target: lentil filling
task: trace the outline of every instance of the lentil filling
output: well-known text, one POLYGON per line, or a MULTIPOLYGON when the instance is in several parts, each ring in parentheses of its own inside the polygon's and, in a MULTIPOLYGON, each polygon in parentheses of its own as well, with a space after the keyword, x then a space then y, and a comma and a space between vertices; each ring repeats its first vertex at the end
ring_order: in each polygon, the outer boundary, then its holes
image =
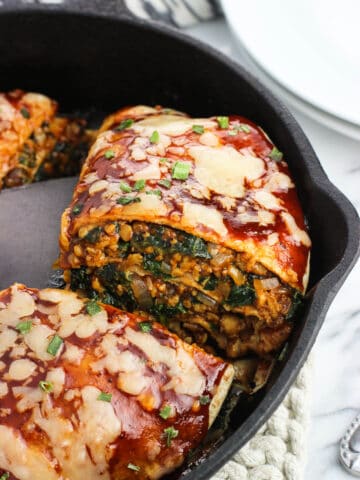
POLYGON ((137 221, 133 222, 109 222, 101 226, 80 227, 77 238, 71 238, 71 263, 80 267, 65 271, 65 278, 72 290, 81 291, 90 297, 97 298, 106 303, 133 311, 146 311, 189 343, 195 342, 209 351, 225 353, 228 358, 236 359, 252 353, 263 356, 278 350, 287 338, 291 329, 290 319, 294 314, 301 295, 294 289, 282 283, 276 276, 251 258, 249 254, 236 252, 228 248, 205 241, 200 238, 170 227, 137 221))
POLYGON ((45 121, 26 141, 18 153, 14 168, 9 171, 3 180, 4 186, 8 188, 20 186, 33 181, 37 181, 65 176, 75 175, 80 171, 81 165, 87 153, 89 147, 90 139, 85 129, 85 121, 78 119, 73 119, 57 117, 49 122, 45 121))

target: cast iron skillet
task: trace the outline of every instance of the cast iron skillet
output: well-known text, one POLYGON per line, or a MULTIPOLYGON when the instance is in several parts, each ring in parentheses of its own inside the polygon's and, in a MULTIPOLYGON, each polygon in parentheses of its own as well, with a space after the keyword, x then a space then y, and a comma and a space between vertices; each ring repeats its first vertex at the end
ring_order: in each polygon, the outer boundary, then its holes
MULTIPOLYGON (((199 116, 237 113, 248 117, 260 125, 284 153, 296 182, 313 241, 310 288, 301 317, 297 321, 285 360, 277 368, 264 391, 245 406, 239 403, 230 418, 230 425, 214 451, 193 470, 183 474, 186 480, 201 480, 209 478, 253 435, 281 402, 304 362, 315 340, 330 304, 354 264, 359 253, 359 219, 352 205, 329 181, 303 132, 285 107, 264 87, 246 71, 209 47, 172 29, 143 22, 130 17, 119 1, 93 2, 86 0, 60 5, 22 5, 15 0, 8 1, 0 10, 0 92, 17 87, 43 92, 59 100, 64 111, 86 110, 90 107, 95 111, 110 112, 124 105, 143 103, 169 106, 199 116)), ((59 180, 2 193, 0 197, 0 286, 5 287, 13 281, 25 281, 31 286, 44 287, 52 260, 56 257, 59 214, 69 197, 73 180, 59 180)))

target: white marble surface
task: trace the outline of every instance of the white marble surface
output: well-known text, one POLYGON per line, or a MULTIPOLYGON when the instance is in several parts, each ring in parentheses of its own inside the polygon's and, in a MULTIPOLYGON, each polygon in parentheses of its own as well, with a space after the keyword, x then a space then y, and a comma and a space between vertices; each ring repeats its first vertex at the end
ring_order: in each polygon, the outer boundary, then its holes
MULTIPOLYGON (((358 263, 334 301, 329 311, 323 327, 314 348, 314 376, 312 398, 311 421, 308 438, 308 459, 303 480, 350 480, 351 476, 338 465, 338 442, 350 422, 360 410, 360 290, 360 264, 358 263)), ((292 111, 308 136, 328 176, 348 197, 360 211, 360 143, 350 139, 316 123, 298 112, 292 111)), ((241 63, 243 58, 224 20, 220 20, 189 28, 188 32, 213 46, 241 63)))

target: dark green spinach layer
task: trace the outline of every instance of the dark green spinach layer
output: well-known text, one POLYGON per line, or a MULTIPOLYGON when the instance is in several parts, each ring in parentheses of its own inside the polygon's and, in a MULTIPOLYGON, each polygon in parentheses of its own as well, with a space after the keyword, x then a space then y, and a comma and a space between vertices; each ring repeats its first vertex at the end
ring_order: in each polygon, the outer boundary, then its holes
POLYGON ((266 288, 264 280, 274 277, 262 267, 252 273, 246 270, 246 257, 223 247, 212 244, 190 234, 165 226, 140 222, 126 223, 112 222, 103 226, 96 226, 87 232, 79 241, 85 242, 81 247, 86 253, 87 243, 92 247, 88 250, 109 248, 108 264, 100 267, 74 269, 70 271, 70 286, 72 290, 80 290, 89 297, 128 311, 145 311, 190 343, 194 341, 200 345, 209 345, 213 339, 219 348, 226 351, 230 358, 235 358, 247 351, 257 351, 257 344, 265 353, 278 348, 289 331, 289 321, 293 319, 302 297, 299 293, 278 281, 273 287, 266 288), (275 333, 273 340, 268 338, 273 328, 275 333), (242 340, 247 347, 242 347, 242 340))

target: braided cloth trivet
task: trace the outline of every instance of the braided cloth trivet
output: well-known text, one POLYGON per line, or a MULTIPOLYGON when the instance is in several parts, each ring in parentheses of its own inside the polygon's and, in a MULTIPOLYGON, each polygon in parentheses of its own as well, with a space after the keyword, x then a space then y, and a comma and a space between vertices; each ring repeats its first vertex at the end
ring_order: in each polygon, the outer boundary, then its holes
POLYGON ((273 415, 258 432, 211 480, 302 480, 306 451, 305 447, 308 422, 309 418, 309 395, 312 373, 311 359, 309 358, 283 402, 273 415))

